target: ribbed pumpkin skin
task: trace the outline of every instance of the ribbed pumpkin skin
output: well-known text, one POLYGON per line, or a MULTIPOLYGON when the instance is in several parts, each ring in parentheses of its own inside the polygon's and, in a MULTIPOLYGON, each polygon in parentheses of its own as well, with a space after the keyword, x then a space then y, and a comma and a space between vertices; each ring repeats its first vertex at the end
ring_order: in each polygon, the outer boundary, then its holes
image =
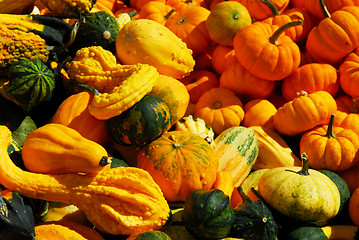
POLYGON ((294 167, 280 167, 271 169, 263 174, 258 183, 258 189, 260 194, 269 205, 284 215, 295 219, 296 220, 315 222, 325 221, 333 217, 338 213, 340 205, 340 194, 335 184, 325 175, 313 169, 309 169, 309 175, 301 175, 296 172, 301 171, 301 167, 292 166, 294 167))
POLYGON ((6 94, 16 99, 19 104, 25 111, 29 111, 42 102, 49 96, 55 87, 55 83, 53 74, 51 70, 40 60, 31 61, 27 60, 22 60, 15 64, 10 67, 9 72, 9 76, 10 84, 5 89, 6 94))
POLYGON ((218 168, 218 158, 211 147, 202 137, 186 131, 171 131, 165 133, 160 137, 146 145, 142 148, 138 155, 137 167, 141 168, 149 172, 153 179, 160 187, 167 201, 171 202, 178 201, 185 201, 186 197, 193 191, 197 189, 211 189, 215 181, 218 168))
POLYGON ((250 172, 257 158, 259 150, 258 145, 257 138, 254 133, 252 129, 241 126, 235 126, 227 129, 215 138, 214 145, 215 146, 214 150, 219 159, 219 170, 224 170, 230 172, 233 178, 235 187, 239 186, 250 172))

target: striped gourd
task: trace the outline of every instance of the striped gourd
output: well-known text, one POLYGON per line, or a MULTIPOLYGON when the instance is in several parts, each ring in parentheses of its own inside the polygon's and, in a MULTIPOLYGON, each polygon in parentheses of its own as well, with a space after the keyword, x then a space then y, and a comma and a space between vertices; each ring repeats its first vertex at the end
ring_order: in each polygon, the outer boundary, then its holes
POLYGON ((218 170, 222 170, 230 172, 233 178, 234 182, 234 186, 237 187, 240 185, 250 172, 257 158, 258 154, 258 142, 253 130, 242 126, 237 126, 226 129, 222 133, 215 138, 214 145, 214 150, 217 155, 219 159, 219 166, 218 170))

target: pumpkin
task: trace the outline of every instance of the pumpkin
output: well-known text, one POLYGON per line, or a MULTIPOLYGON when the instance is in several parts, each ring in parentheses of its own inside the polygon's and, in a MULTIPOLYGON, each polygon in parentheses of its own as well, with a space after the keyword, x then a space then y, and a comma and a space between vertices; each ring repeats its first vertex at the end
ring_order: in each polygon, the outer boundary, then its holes
POLYGON ((359 136, 352 130, 343 128, 338 126, 334 126, 334 120, 335 116, 333 113, 328 124, 319 126, 305 132, 300 139, 300 151, 308 154, 310 168, 319 169, 326 169, 334 171, 340 171, 348 169, 356 164, 359 160, 359 156, 358 152, 359 148, 359 136))
POLYGON ((146 94, 139 102, 121 114, 107 120, 108 130, 114 141, 120 144, 137 145, 141 145, 152 141, 160 136, 172 126, 172 118, 170 110, 167 104, 160 98, 151 94, 146 94))
POLYGON ((243 191, 241 187, 239 187, 239 193, 242 199, 242 203, 234 209, 235 219, 230 232, 229 236, 238 238, 251 239, 270 239, 274 240, 277 239, 278 232, 279 228, 270 210, 263 201, 259 200, 254 201, 249 198, 243 191))
POLYGON ((252 74, 257 77, 268 80, 277 81, 289 76, 299 67, 300 61, 300 51, 298 46, 291 38, 284 34, 281 33, 287 29, 302 24, 301 20, 289 22, 279 27, 275 25, 271 25, 263 22, 255 22, 238 32, 235 36, 233 44, 236 58, 243 67, 252 74))
POLYGON ((172 125, 179 121, 185 115, 188 105, 190 101, 190 95, 185 85, 180 81, 172 77, 167 76, 163 75, 160 75, 156 83, 153 87, 150 93, 162 99, 166 103, 169 108, 172 118, 172 125))
POLYGON ((164 25, 167 21, 170 15, 174 13, 174 9, 163 1, 147 1, 141 8, 138 13, 138 14, 137 18, 142 19, 147 19, 152 20, 161 24, 164 25))
POLYGON ((91 102, 93 98, 93 93, 86 91, 81 92, 72 94, 65 99, 57 109, 54 114, 51 120, 52 123, 56 123, 64 125, 76 130, 78 132, 84 137, 101 145, 106 145, 109 141, 110 137, 107 129, 106 120, 100 120, 91 115, 88 109, 88 106, 91 102))
POLYGON ((287 167, 280 167, 274 168, 263 174, 258 183, 258 189, 260 194, 266 202, 268 204, 274 209, 285 216, 299 221, 312 222, 320 222, 328 220, 336 216, 340 207, 340 194, 334 182, 324 174, 313 169, 309 169, 308 159, 305 153, 302 153, 301 157, 302 163, 302 167, 295 166, 287 167))
POLYGON ((344 94, 345 95, 338 96, 335 100, 337 104, 336 120, 334 124, 335 126, 339 126, 344 128, 348 128, 354 131, 359 135, 359 129, 357 128, 357 124, 359 124, 359 111, 358 98, 353 98, 349 96, 344 94))
POLYGON ((192 55, 195 57, 200 53, 204 52, 209 46, 212 41, 207 30, 206 25, 207 19, 211 12, 206 8, 199 6, 188 5, 179 10, 175 11, 168 19, 164 25, 166 27, 169 29, 185 42, 188 48, 192 50, 192 55))
POLYGON ((30 240, 35 237, 35 224, 34 219, 33 212, 30 206, 25 204, 22 197, 17 192, 12 192, 12 196, 11 201, 3 197, 0 192, 0 225, 1 229, 0 236, 1 239, 19 239, 30 240))
POLYGON ((77 131, 61 124, 54 123, 50 123, 42 126, 33 131, 27 136, 22 149, 22 158, 27 169, 32 172, 57 174, 66 173, 93 172, 101 171, 102 167, 110 163, 107 152, 102 146, 81 136, 77 131))
POLYGON ((215 42, 220 45, 233 46, 233 40, 237 32, 243 28, 251 24, 252 22, 251 16, 246 7, 237 1, 224 1, 217 4, 211 11, 207 19, 206 24, 210 38, 215 42))
POLYGON ((274 122, 273 121, 273 117, 277 109, 269 100, 265 99, 254 99, 250 101, 249 101, 245 104, 243 108, 245 113, 242 125, 246 127, 256 126, 260 126, 274 130, 275 130, 274 122))
MULTIPOLYGON (((141 10, 142 6, 146 4, 146 3, 150 1, 148 0, 130 0, 129 2, 129 6, 134 8, 138 11, 141 10)), ((164 0, 154 0, 156 1, 165 2, 164 0)))
POLYGON ((126 24, 120 31, 117 37, 116 44, 116 53, 119 60, 122 64, 130 64, 141 63, 148 64, 155 67, 160 74, 178 78, 182 77, 188 74, 193 70, 195 63, 192 54, 192 52, 182 40, 166 27, 152 20, 146 19, 135 19, 126 24))
MULTIPOLYGON (((272 12, 270 10, 264 2, 259 0, 254 1, 250 0, 238 0, 239 2, 247 8, 252 18, 256 20, 257 21, 263 20, 267 18, 272 16, 272 12)), ((281 13, 286 10, 288 6, 290 1, 286 0, 273 0, 271 1, 278 10, 280 14, 281 13)))
POLYGON ((211 189, 215 180, 218 167, 218 158, 211 147, 202 137, 186 131, 171 131, 161 135, 160 137, 145 145, 139 152, 137 162, 137 167, 145 170, 150 173, 155 182, 159 185, 167 201, 171 202, 180 201, 184 201, 191 192, 197 189, 211 189))
POLYGON ((185 85, 190 97, 190 102, 193 103, 197 103, 201 95, 207 91, 212 88, 219 87, 219 80, 218 76, 214 73, 208 70, 194 70, 188 75, 184 77, 179 79, 179 81, 183 83, 185 85))
POLYGON ((281 90, 284 97, 287 101, 293 100, 296 96, 296 92, 306 91, 304 92, 310 93, 321 90, 329 92, 334 98, 338 92, 340 87, 339 82, 339 76, 336 68, 329 64, 325 63, 309 63, 301 66, 291 75, 284 79, 282 85, 281 90))
POLYGON ((38 59, 33 61, 27 60, 23 60, 13 64, 9 69, 8 81, 4 84, 5 97, 11 100, 17 104, 23 109, 28 112, 32 110, 32 109, 51 97, 51 95, 55 87, 55 81, 54 76, 52 72, 45 63, 38 59))
POLYGON ((215 138, 214 145, 214 152, 218 157, 219 161, 219 165, 218 169, 222 171, 228 171, 232 175, 235 187, 239 186, 249 174, 257 158, 259 149, 258 146, 258 142, 253 130, 242 126, 234 126, 236 127, 231 127, 225 130, 215 138))
POLYGON ((184 205, 184 210, 182 214, 182 220, 188 232, 198 239, 215 239, 227 237, 231 230, 235 217, 234 211, 231 206, 229 200, 229 196, 225 195, 222 191, 217 189, 209 190, 199 189, 201 190, 194 190, 186 199, 184 205))
POLYGON ((231 90, 238 96, 239 96, 242 101, 246 102, 254 99, 265 98, 269 97, 273 93, 275 89, 275 82, 266 79, 260 78, 252 74, 247 70, 237 61, 234 61, 231 65, 227 67, 221 75, 219 79, 219 87, 226 88, 231 90))
POLYGON ((276 131, 260 126, 253 126, 248 128, 253 130, 258 142, 259 152, 256 161, 253 166, 253 170, 264 169, 269 169, 277 167, 292 166, 301 166, 301 161, 293 152, 286 142, 276 131))
POLYGON ((212 57, 216 44, 212 41, 208 47, 203 51, 194 57, 195 63, 194 71, 195 70, 206 70, 213 71, 212 62, 212 57))
POLYGON ((211 61, 213 69, 215 70, 215 72, 221 75, 230 65, 236 61, 235 53, 233 47, 221 45, 216 45, 215 49, 214 49, 211 61))
POLYGON ((332 13, 329 12, 324 3, 324 0, 320 1, 325 17, 318 25, 314 27, 308 35, 306 43, 306 51, 314 61, 328 63, 334 65, 340 64, 347 55, 359 46, 359 38, 357 30, 359 26, 359 6, 346 6, 332 13))
POLYGON ((356 68, 358 66, 359 62, 359 49, 357 48, 352 52, 347 55, 342 62, 339 67, 339 76, 340 74, 339 80, 341 89, 348 95, 355 98, 359 97, 359 91, 357 90, 359 86, 359 81, 358 83, 357 76, 358 72, 356 68))
POLYGON ((357 226, 359 225, 359 213, 358 215, 359 207, 359 188, 357 187, 352 193, 350 198, 349 201, 349 207, 348 209, 350 218, 353 223, 357 226))
POLYGON ((306 131, 318 125, 327 124, 332 114, 335 114, 337 107, 336 103, 334 99, 328 92, 324 91, 317 91, 309 94, 303 91, 304 92, 299 93, 297 97, 291 101, 285 103, 282 107, 278 108, 276 112, 273 117, 274 123, 276 128, 279 133, 289 136, 294 136, 298 134, 306 131))
POLYGON ((226 129, 235 126, 239 126, 242 121, 244 117, 243 104, 241 100, 234 94, 234 92, 228 89, 218 87, 220 88, 212 88, 206 92, 202 94, 195 106, 194 117, 198 117, 203 119, 213 130, 215 134, 219 134, 226 129))

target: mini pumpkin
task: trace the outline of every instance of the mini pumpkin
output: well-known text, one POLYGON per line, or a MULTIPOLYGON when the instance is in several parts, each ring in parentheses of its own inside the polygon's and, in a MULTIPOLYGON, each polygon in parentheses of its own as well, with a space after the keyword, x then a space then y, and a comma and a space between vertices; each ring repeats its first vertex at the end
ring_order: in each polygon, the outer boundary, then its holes
POLYGON ((358 98, 359 96, 359 83, 358 76, 359 72, 357 69, 359 65, 359 49, 357 48, 346 56, 341 64, 340 63, 339 69, 340 79, 339 77, 340 85, 341 89, 348 95, 352 97, 358 98))
POLYGON ((219 74, 222 74, 224 71, 226 69, 233 63, 236 61, 235 53, 233 47, 221 45, 216 45, 215 49, 214 50, 213 55, 211 60, 213 69, 219 74))
POLYGON ((242 125, 246 127, 255 126, 260 126, 275 130, 274 122, 273 121, 273 117, 277 109, 269 100, 265 99, 254 99, 252 100, 247 102, 244 106, 244 111, 245 113, 242 125))

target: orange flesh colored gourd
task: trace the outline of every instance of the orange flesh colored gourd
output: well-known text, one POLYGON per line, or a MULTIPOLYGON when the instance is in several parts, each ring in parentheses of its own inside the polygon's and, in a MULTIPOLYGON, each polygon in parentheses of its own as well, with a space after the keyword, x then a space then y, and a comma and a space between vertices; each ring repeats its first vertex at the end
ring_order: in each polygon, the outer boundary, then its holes
POLYGON ((107 168, 95 174, 63 174, 55 175, 34 173, 22 170, 15 165, 10 158, 7 152, 7 148, 12 139, 10 130, 6 126, 0 125, 0 183, 6 188, 28 197, 57 202, 61 202, 74 205, 84 212, 89 220, 99 230, 111 234, 123 234, 128 235, 139 232, 155 229, 159 229, 167 221, 169 214, 169 206, 158 186, 147 172, 138 168, 130 167, 107 168))

